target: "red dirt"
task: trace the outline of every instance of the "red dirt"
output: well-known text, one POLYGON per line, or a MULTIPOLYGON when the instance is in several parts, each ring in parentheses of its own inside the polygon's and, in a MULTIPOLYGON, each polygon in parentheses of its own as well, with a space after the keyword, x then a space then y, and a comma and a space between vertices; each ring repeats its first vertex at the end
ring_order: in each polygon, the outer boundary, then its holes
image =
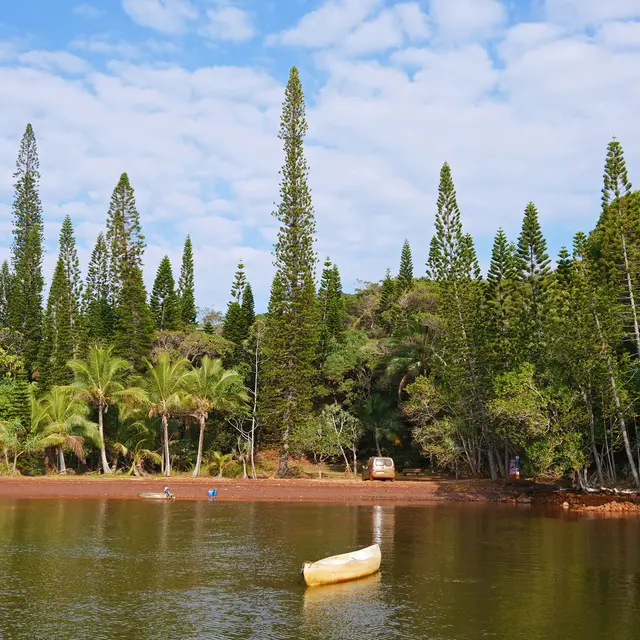
POLYGON ((217 489, 217 501, 268 501, 323 502, 353 504, 419 504, 449 501, 476 502, 503 502, 523 504, 562 506, 565 501, 572 512, 615 514, 640 514, 640 503, 637 498, 591 494, 579 494, 563 492, 541 492, 532 494, 511 490, 502 483, 493 483, 488 480, 452 480, 440 479, 416 481, 400 480, 393 482, 363 482, 356 480, 327 480, 293 479, 287 480, 265 479, 255 480, 173 477, 167 479, 159 476, 146 478, 55 476, 39 477, 0 477, 0 498, 137 498, 137 492, 146 491, 161 492, 167 484, 179 500, 207 499, 207 489, 217 489))

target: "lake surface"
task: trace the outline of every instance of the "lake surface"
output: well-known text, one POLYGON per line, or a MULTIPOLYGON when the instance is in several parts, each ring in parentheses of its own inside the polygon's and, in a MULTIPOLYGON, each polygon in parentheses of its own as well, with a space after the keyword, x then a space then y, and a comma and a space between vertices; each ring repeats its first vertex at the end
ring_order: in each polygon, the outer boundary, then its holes
POLYGON ((420 507, 366 507, 314 504, 178 502, 172 503, 125 500, 0 500, 0 639, 22 638, 253 639, 257 640, 366 638, 572 640, 640 638, 640 519, 588 519, 505 506, 439 505, 420 507), (309 589, 298 583, 301 563, 379 542, 383 556, 380 575, 359 582, 309 589))

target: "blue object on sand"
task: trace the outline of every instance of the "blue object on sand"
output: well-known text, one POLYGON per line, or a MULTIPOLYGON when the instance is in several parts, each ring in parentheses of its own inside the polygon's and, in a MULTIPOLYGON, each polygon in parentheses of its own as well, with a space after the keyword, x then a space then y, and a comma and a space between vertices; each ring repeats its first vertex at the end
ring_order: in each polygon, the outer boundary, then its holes
POLYGON ((211 497, 215 497, 217 494, 217 489, 211 489, 209 490, 208 491, 208 496, 211 497))

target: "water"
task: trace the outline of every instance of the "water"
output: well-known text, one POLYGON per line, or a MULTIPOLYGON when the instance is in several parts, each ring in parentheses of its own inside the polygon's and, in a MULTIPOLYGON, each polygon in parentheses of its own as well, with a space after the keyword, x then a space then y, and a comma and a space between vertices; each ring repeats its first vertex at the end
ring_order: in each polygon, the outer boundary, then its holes
POLYGON ((84 638, 189 639, 329 639, 352 638, 454 639, 517 638, 522 640, 627 639, 640 638, 640 519, 579 519, 565 513, 549 514, 503 506, 443 505, 420 507, 355 507, 317 504, 180 502, 171 503, 128 500, 0 500, 0 637, 4 639, 84 638), (381 544, 383 559, 380 574, 364 581, 305 590, 298 580, 301 563, 373 543, 381 544))

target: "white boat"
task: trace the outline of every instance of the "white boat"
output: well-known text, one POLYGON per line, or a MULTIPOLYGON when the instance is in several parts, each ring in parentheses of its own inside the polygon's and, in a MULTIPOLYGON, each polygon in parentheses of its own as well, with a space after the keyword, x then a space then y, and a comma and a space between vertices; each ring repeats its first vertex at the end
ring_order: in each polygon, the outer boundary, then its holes
POLYGON ((314 562, 305 562, 301 571, 307 586, 316 586, 349 581, 371 575, 379 570, 381 561, 381 551, 377 543, 368 547, 355 551, 333 556, 314 562))

